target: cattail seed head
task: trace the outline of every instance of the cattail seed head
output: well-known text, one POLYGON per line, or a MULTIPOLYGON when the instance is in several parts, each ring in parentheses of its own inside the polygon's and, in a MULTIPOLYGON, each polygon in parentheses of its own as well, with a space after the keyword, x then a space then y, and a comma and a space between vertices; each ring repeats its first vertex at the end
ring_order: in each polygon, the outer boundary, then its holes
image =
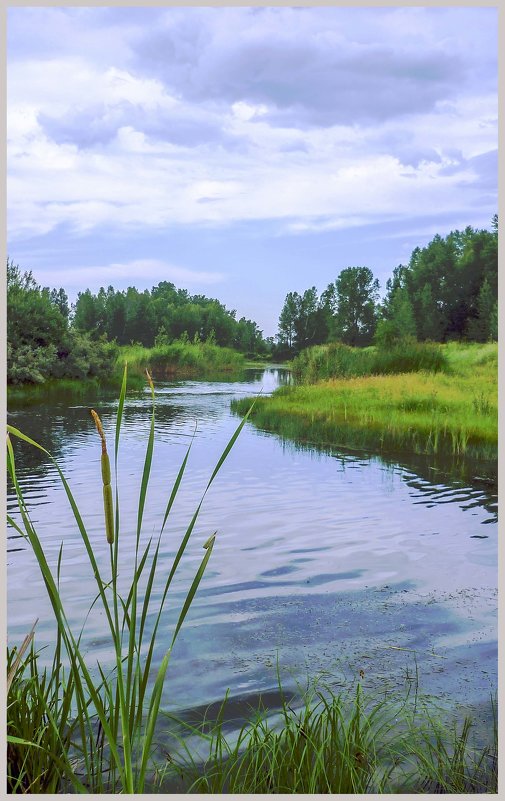
POLYGON ((103 485, 103 498, 105 525, 107 542, 111 545, 114 541, 114 519, 111 480, 110 460, 107 451, 105 437, 101 421, 97 413, 92 408, 90 411, 101 439, 102 448, 101 461, 101 469, 103 485))
POLYGON ((111 483, 111 475, 110 462, 109 457, 107 451, 102 452, 101 459, 101 467, 103 483, 105 485, 111 483))
POLYGON ((105 437, 101 421, 97 413, 93 409, 89 409, 92 416, 101 439, 102 445, 102 453, 107 453, 106 442, 105 437))
POLYGON ((111 484, 103 484, 103 493, 104 509, 106 533, 107 542, 111 545, 114 541, 114 523, 113 512, 112 489, 111 484))

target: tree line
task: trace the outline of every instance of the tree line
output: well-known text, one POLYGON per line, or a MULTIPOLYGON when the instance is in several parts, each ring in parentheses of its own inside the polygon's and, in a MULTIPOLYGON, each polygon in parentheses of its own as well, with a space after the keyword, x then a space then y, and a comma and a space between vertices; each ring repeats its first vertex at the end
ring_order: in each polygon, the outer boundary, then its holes
POLYGON ((347 267, 319 296, 315 286, 302 293, 288 292, 279 318, 277 340, 277 355, 286 358, 312 345, 338 341, 352 346, 389 345, 408 337, 423 341, 445 342, 451 340, 468 340, 480 342, 498 339, 498 218, 495 214, 490 231, 468 227, 463 231, 453 231, 444 238, 437 234, 425 248, 415 248, 407 265, 398 265, 387 282, 385 298, 379 300, 379 282, 368 267, 347 267))
POLYGON ((498 289, 498 218, 495 214, 490 231, 468 227, 463 231, 454 231, 444 238, 437 234, 425 248, 415 248, 407 265, 398 265, 387 282, 384 299, 379 298, 379 283, 369 267, 348 267, 319 295, 314 286, 301 293, 288 292, 280 314, 277 339, 265 338, 255 322, 244 317, 236 320, 236 310, 229 310, 218 300, 179 289, 171 282, 163 281, 149 290, 102 288, 95 295, 88 289, 79 293, 75 304, 71 307, 65 290, 38 286, 31 272, 24 272, 7 258, 7 357, 8 379, 10 383, 38 382, 50 377, 82 378, 110 372, 118 345, 139 343, 147 347, 179 341, 210 342, 235 349, 247 355, 272 356, 277 359, 290 358, 308 346, 337 341, 354 346, 366 346, 373 343, 388 345, 406 338, 443 342, 453 339, 464 339, 482 342, 498 337, 497 293, 498 289))
POLYGON ((71 306, 64 288, 52 289, 38 285, 31 272, 24 272, 11 260, 7 258, 7 375, 9 383, 39 383, 49 378, 84 378, 109 374, 115 362, 118 345, 137 343, 147 347, 181 341, 194 343, 205 342, 230 347, 248 356, 268 354, 272 343, 265 340, 257 324, 243 317, 237 320, 235 310, 229 311, 220 301, 201 295, 190 295, 186 289, 177 289, 172 283, 164 281, 143 293, 133 287, 118 292, 111 286, 94 294, 88 289, 79 293, 75 304, 71 306))
POLYGON ((182 338, 191 341, 211 341, 218 345, 233 348, 248 355, 265 352, 265 345, 261 330, 255 322, 244 317, 236 320, 236 310, 229 310, 218 300, 201 295, 190 295, 186 289, 177 289, 172 282, 163 281, 150 290, 140 291, 133 287, 119 291, 110 286, 106 290, 102 287, 97 294, 92 294, 89 289, 78 294, 73 313, 73 325, 78 331, 89 332, 94 339, 103 336, 122 345, 134 342, 150 347, 156 344, 166 344, 182 338))

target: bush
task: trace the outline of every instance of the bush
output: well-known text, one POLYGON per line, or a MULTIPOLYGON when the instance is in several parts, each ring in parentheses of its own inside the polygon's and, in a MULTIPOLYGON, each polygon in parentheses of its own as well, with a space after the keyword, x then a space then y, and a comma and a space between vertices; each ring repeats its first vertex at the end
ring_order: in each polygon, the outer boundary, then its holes
POLYGON ((339 343, 317 346, 304 350, 292 362, 293 374, 297 380, 308 383, 335 378, 347 378, 371 375, 382 375, 421 371, 440 372, 448 369, 447 360, 440 346, 434 343, 418 343, 411 339, 406 339, 389 348, 381 347, 359 349, 339 343))
POLYGON ((20 384, 27 383, 38 384, 43 383, 50 373, 51 366, 57 358, 56 349, 54 346, 39 347, 35 348, 25 344, 17 345, 8 341, 7 344, 7 381, 11 384, 20 384))

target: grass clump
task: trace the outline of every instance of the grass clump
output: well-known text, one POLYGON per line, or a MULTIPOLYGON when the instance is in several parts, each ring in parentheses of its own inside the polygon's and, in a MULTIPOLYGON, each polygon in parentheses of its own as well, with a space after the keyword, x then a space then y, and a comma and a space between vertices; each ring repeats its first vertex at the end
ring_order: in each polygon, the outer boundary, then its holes
POLYGON ((222 705, 216 721, 204 720, 198 725, 184 724, 190 735, 189 741, 182 735, 178 752, 172 752, 163 769, 159 770, 157 783, 161 791, 165 787, 188 793, 315 794, 352 794, 402 792, 497 792, 497 731, 495 725, 491 742, 483 748, 470 742, 471 722, 466 718, 461 728, 442 724, 416 694, 415 699, 407 697, 399 701, 367 699, 359 682, 353 694, 336 694, 329 688, 315 685, 303 695, 300 703, 282 696, 282 706, 274 713, 261 707, 238 731, 225 733, 226 700, 222 705), (191 744, 196 739, 198 745, 205 741, 205 754, 197 758, 191 744))
POLYGON ((175 341, 168 344, 160 344, 150 348, 137 345, 122 346, 119 350, 119 362, 127 362, 131 371, 141 373, 147 368, 155 378, 186 377, 198 377, 240 370, 244 367, 245 357, 240 353, 230 348, 223 347, 207 342, 197 342, 175 341))
POLYGON ((292 362, 292 372, 298 381, 308 383, 335 378, 360 377, 370 375, 385 375, 415 372, 423 370, 434 372, 448 371, 448 362, 442 348, 437 343, 423 343, 407 340, 386 349, 379 347, 357 348, 340 343, 315 346, 302 351, 292 362))
POLYGON ((43 773, 38 762, 30 769, 31 755, 50 752, 55 767, 49 785, 54 792, 71 789, 80 792, 143 792, 151 766, 151 753, 167 670, 175 643, 212 553, 215 534, 203 545, 204 552, 172 630, 167 631, 164 611, 170 588, 195 526, 205 497, 245 422, 241 422, 220 457, 184 534, 168 574, 160 575, 158 564, 163 532, 185 471, 191 447, 187 450, 169 497, 158 535, 145 542, 142 538, 142 524, 154 450, 155 394, 151 379, 152 413, 140 486, 134 548, 120 558, 122 539, 117 468, 117 461, 128 373, 125 368, 117 412, 114 445, 115 485, 111 483, 110 467, 104 432, 98 414, 94 416, 101 442, 104 513, 104 537, 108 542, 109 562, 107 566, 98 562, 93 543, 69 486, 56 460, 40 445, 14 427, 8 426, 7 452, 10 477, 16 493, 21 521, 8 517, 9 524, 28 541, 36 557, 50 601, 56 626, 55 654, 52 674, 41 674, 35 668, 37 659, 31 658, 31 679, 25 682, 26 666, 22 673, 16 672, 9 703, 12 724, 9 736, 9 777, 15 788, 36 786, 43 773), (68 622, 60 589, 60 576, 65 548, 62 542, 56 567, 50 566, 18 481, 11 438, 19 439, 40 450, 52 461, 62 482, 92 575, 88 613, 81 631, 74 631, 68 622), (88 661, 82 640, 88 616, 104 615, 110 641, 110 657, 106 663, 88 661), (165 642, 162 661, 155 666, 153 659, 160 628, 165 642), (129 575, 126 591, 121 592, 118 578, 121 572, 122 584, 128 571, 129 575))
MULTIPOLYGON (((497 395, 496 344, 467 346, 451 344, 439 347, 447 367, 445 371, 426 371, 332 379, 279 388, 271 397, 257 399, 252 420, 261 428, 275 432, 286 438, 328 446, 340 446, 394 453, 439 454, 457 458, 497 459, 497 395)), ((248 400, 232 401, 232 408, 241 415, 248 409, 248 400)))

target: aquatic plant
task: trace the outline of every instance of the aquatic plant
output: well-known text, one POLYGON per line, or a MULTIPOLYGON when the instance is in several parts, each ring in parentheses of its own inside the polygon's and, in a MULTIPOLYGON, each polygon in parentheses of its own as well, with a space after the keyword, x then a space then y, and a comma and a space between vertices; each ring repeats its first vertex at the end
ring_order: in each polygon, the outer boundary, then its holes
MULTIPOLYGON (((50 601, 57 629, 55 659, 56 678, 49 681, 50 697, 64 684, 64 706, 53 707, 38 688, 47 684, 47 676, 34 684, 50 729, 61 741, 61 760, 55 759, 57 773, 50 787, 70 787, 81 792, 112 792, 141 793, 145 786, 165 679, 173 648, 211 556, 215 539, 213 534, 205 543, 203 556, 186 595, 160 662, 155 670, 153 659, 166 600, 179 564, 185 552, 206 495, 241 431, 246 419, 241 422, 230 439, 216 465, 180 543, 168 575, 159 576, 158 560, 163 533, 187 465, 191 443, 186 452, 169 497, 157 539, 150 538, 145 546, 141 546, 142 523, 153 457, 155 417, 155 391, 151 380, 152 413, 139 495, 134 553, 128 556, 133 568, 126 597, 120 593, 118 583, 121 535, 117 461, 127 382, 127 371, 125 366, 117 411, 114 448, 115 512, 112 522, 110 469, 104 435, 98 415, 94 415, 102 446, 102 477, 104 501, 104 526, 109 547, 109 572, 97 561, 94 546, 69 485, 58 463, 44 447, 12 426, 8 426, 7 451, 9 472, 16 494, 22 523, 9 516, 9 524, 30 543, 37 560, 50 601), (82 645, 83 630, 74 632, 67 618, 59 585, 64 545, 60 549, 55 574, 49 564, 42 542, 32 521, 17 477, 12 437, 22 440, 43 452, 53 463, 61 481, 94 578, 95 589, 90 598, 88 615, 102 611, 105 615, 113 656, 111 664, 90 665, 82 645), (71 745, 61 735, 70 718, 70 703, 72 712, 71 745), (155 605, 153 589, 156 579, 161 582, 155 605), (146 624, 148 617, 154 621, 148 634, 146 624), (61 666, 66 663, 64 680, 61 666)), ((26 742, 38 747, 33 738, 26 736, 26 742)), ((25 769, 25 782, 32 782, 25 769)))
POLYGON ((497 792, 497 728, 495 724, 489 745, 477 746, 470 742, 471 721, 466 718, 461 728, 442 722, 441 713, 419 695, 382 699, 366 696, 359 681, 353 691, 336 694, 326 683, 312 682, 298 700, 294 697, 287 698, 279 681, 281 708, 273 710, 260 706, 238 730, 231 731, 226 714, 227 698, 222 704, 214 721, 205 716, 201 722, 192 723, 169 716, 182 732, 178 737, 179 750, 171 749, 169 759, 158 766, 155 786, 185 793, 351 794, 401 792, 497 792), (202 757, 202 740, 206 748, 202 757))
MULTIPOLYGON (((327 446, 339 446, 388 452, 447 455, 459 461, 466 458, 497 460, 497 390, 496 345, 451 346, 439 346, 448 364, 447 372, 413 372, 396 375, 374 375, 326 380, 280 388, 272 396, 258 399, 251 419, 258 427, 275 432, 286 438, 327 446)), ((250 402, 246 398, 232 401, 232 409, 241 415, 247 411, 250 402)))
POLYGON ((245 361, 243 354, 230 348, 220 346, 207 342, 175 341, 169 344, 159 344, 149 348, 137 344, 120 347, 118 359, 123 363, 127 360, 130 371, 143 373, 147 367, 155 377, 193 377, 204 376, 215 373, 225 373, 243 368, 245 361))

